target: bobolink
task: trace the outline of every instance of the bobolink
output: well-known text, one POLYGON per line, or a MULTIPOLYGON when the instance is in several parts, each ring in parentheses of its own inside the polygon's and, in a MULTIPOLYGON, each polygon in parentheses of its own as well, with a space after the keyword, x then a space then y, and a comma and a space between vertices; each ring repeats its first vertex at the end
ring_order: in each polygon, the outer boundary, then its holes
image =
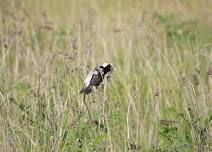
POLYGON ((109 63, 104 63, 104 64, 93 69, 87 76, 84 82, 84 86, 83 87, 80 91, 81 94, 89 94, 91 91, 92 86, 96 86, 96 87, 100 85, 107 73, 108 73, 112 72, 113 68, 112 67, 109 63))

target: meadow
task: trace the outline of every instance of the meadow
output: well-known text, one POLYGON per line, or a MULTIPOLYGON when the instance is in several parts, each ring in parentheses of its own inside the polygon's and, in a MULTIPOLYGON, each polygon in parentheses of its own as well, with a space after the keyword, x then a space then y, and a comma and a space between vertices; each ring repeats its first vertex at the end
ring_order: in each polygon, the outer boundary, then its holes
POLYGON ((0 152, 26 152, 30 151, 41 152, 45 151, 66 152, 101 152, 105 151, 120 152, 128 151, 155 152, 212 152, 212 5, 211 0, 84 0, 0 0, 0 152), (106 62, 113 64, 114 70, 109 80, 105 80, 98 90, 94 88, 91 94, 85 97, 89 108, 94 122, 89 122, 87 110, 83 102, 83 96, 79 93, 88 72, 96 66, 106 62))

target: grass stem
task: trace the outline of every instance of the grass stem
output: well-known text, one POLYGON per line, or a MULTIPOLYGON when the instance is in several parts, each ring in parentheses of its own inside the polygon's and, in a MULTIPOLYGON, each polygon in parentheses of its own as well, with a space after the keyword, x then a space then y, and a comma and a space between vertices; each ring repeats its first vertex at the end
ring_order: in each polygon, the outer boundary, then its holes
POLYGON ((90 122, 92 123, 92 119, 91 114, 85 99, 86 97, 85 93, 83 96, 83 103, 84 103, 88 113, 88 117, 90 122))

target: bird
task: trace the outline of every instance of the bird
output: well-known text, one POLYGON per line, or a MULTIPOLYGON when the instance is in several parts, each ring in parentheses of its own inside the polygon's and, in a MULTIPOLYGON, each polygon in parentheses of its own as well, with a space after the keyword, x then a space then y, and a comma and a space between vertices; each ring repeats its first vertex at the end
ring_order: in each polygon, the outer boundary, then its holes
POLYGON ((81 90, 80 89, 80 93, 85 95, 86 94, 92 93, 91 92, 93 86, 94 86, 98 87, 102 82, 107 74, 111 73, 113 70, 112 65, 108 63, 105 63, 100 66, 95 67, 92 71, 90 71, 86 78, 84 82, 84 84, 81 90))

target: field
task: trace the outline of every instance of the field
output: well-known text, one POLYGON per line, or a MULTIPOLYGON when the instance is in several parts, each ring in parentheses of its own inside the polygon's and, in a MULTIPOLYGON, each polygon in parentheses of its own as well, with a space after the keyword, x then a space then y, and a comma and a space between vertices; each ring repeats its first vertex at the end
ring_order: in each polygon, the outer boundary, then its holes
POLYGON ((40 152, 47 151, 80 152, 91 151, 101 152, 105 151, 122 152, 126 151, 177 152, 208 152, 212 151, 212 5, 211 0, 84 0, 0 0, 0 152, 26 152, 31 151, 40 152), (79 94, 87 73, 96 66, 105 62, 112 63, 114 69, 110 79, 106 80, 98 89, 94 88, 91 93, 85 99, 90 111, 93 122, 89 121, 88 112, 83 101, 83 95, 79 94))

